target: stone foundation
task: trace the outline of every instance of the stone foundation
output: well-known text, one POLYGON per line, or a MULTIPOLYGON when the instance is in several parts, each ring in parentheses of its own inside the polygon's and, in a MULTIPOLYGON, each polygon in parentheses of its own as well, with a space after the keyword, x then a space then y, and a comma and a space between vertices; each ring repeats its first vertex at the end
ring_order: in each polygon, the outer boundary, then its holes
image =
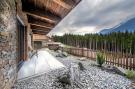
POLYGON ((16 53, 17 47, 17 33, 16 29, 17 31, 16 24, 16 16, 15 1, 13 0, 0 0, 0 89, 11 89, 11 87, 14 83, 16 79, 17 73, 17 61, 16 63, 17 57, 17 51, 16 53))

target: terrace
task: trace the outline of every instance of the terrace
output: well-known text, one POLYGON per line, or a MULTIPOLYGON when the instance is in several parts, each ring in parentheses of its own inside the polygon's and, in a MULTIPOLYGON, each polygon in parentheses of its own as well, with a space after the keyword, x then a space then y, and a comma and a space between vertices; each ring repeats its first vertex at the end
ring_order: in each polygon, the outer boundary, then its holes
POLYGON ((122 50, 122 54, 117 55, 116 45, 112 43, 112 49, 109 49, 109 46, 104 43, 106 42, 97 42, 97 39, 89 39, 82 39, 83 37, 79 39, 75 36, 71 39, 72 35, 60 37, 55 36, 51 38, 46 35, 65 18, 75 7, 81 3, 81 0, 1 0, 0 3, 0 63, 0 72, 1 76, 0 79, 0 83, 1 89, 124 89, 131 89, 135 88, 134 80, 126 78, 126 70, 135 70, 135 62, 134 51, 129 53, 123 51, 122 50), (98 52, 102 54, 106 54, 103 59, 106 62, 100 67, 96 61, 98 52))

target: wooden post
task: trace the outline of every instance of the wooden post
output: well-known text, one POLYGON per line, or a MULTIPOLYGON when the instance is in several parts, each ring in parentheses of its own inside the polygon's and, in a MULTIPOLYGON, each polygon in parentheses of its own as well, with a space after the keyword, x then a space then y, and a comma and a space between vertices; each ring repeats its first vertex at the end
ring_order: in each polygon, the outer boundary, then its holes
POLYGON ((135 54, 133 54, 133 70, 135 70, 135 54))
POLYGON ((130 68, 129 68, 131 71, 132 67, 132 63, 133 57, 132 59, 132 54, 130 53, 129 59, 130 63, 129 61, 130 65, 129 63, 130 68))
POLYGON ((126 50, 126 69, 128 69, 128 54, 126 50))

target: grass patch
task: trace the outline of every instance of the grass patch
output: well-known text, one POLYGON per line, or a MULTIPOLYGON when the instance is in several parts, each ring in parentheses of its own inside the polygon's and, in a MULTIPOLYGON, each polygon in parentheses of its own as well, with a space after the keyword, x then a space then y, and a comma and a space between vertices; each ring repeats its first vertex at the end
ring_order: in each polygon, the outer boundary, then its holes
POLYGON ((135 79, 135 71, 131 70, 127 70, 126 73, 126 77, 130 79, 135 79))

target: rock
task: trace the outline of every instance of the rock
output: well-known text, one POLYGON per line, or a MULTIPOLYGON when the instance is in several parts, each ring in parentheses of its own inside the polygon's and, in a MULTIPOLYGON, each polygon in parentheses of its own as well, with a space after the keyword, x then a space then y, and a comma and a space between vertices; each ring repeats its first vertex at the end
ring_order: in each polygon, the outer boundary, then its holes
POLYGON ((59 53, 61 54, 57 54, 56 57, 64 58, 63 54, 59 53))
POLYGON ((126 70, 120 67, 113 66, 109 65, 105 66, 104 65, 104 69, 108 71, 114 72, 120 75, 125 76, 126 74, 126 70))
POLYGON ((81 71, 85 70, 85 69, 82 63, 80 61, 78 64, 81 71))
POLYGON ((65 52, 62 52, 60 50, 56 56, 57 57, 59 57, 63 58, 68 56, 69 55, 65 52))
POLYGON ((56 51, 59 53, 62 53, 62 51, 60 50, 56 51))
POLYGON ((71 82, 70 79, 70 75, 68 74, 64 74, 66 75, 60 76, 58 78, 58 82, 62 83, 63 84, 69 84, 70 86, 71 82))
POLYGON ((79 58, 79 60, 84 61, 87 59, 84 57, 81 58, 79 58))
POLYGON ((61 53, 63 54, 63 56, 67 57, 69 55, 65 52, 61 53))
POLYGON ((121 75, 124 76, 126 75, 126 70, 120 67, 114 67, 116 73, 121 75))

